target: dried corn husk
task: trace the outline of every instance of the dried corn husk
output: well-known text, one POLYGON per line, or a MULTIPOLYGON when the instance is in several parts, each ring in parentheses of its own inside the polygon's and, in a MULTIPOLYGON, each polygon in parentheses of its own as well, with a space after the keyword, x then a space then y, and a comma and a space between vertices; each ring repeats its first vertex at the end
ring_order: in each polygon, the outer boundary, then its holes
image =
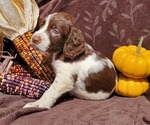
POLYGON ((21 56, 25 61, 30 68, 32 69, 37 78, 42 79, 51 83, 53 82, 54 74, 49 64, 47 64, 47 59, 45 55, 35 50, 30 43, 30 39, 32 35, 32 31, 35 29, 39 15, 39 9, 35 1, 36 0, 0 0, 0 29, 8 39, 12 40, 17 50, 21 56))
POLYGON ((14 38, 27 32, 30 31, 34 30, 35 27, 37 23, 37 20, 39 16, 39 9, 35 1, 33 0, 0 0, 0 28, 5 35, 5 36, 11 40, 14 40, 14 38))
POLYGON ((12 59, 16 58, 16 56, 13 57, 9 52, 5 51, 0 51, 1 54, 2 52, 1 58, 4 58, 3 62, 0 63, 0 75, 2 76, 4 74, 9 72, 9 70, 13 63, 12 59), (7 56, 2 54, 7 53, 8 55, 7 56))

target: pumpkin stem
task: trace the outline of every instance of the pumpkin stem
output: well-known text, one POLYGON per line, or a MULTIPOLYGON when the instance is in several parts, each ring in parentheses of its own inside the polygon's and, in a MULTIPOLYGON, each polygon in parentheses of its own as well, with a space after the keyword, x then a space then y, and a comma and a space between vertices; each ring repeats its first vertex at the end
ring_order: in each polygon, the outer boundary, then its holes
POLYGON ((141 37, 136 50, 136 54, 140 55, 140 53, 142 45, 144 38, 143 36, 141 37))

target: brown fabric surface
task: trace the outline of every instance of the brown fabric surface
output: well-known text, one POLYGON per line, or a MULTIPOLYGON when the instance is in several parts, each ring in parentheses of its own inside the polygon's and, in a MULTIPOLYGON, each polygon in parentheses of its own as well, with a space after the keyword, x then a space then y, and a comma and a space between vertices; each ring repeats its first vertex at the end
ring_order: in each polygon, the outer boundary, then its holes
POLYGON ((23 105, 27 103, 28 102, 33 101, 33 99, 28 99, 24 97, 19 96, 7 95, 0 93, 0 125, 90 125, 141 125, 145 125, 150 124, 150 109, 149 111, 150 104, 145 98, 144 96, 140 96, 135 98, 130 98, 114 96, 111 98, 106 100, 100 101, 92 101, 82 100, 75 98, 70 98, 70 100, 63 101, 51 109, 50 110, 34 108, 22 109, 23 105))

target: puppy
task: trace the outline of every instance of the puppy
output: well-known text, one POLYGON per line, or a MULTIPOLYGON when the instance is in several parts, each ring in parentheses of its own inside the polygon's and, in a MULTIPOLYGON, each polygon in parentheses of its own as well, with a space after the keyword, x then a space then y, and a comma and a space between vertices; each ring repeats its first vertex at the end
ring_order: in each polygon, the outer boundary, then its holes
POLYGON ((113 63, 107 58, 101 54, 93 50, 91 46, 85 42, 84 37, 82 33, 75 24, 74 18, 70 15, 66 13, 62 12, 57 12, 59 13, 50 14, 45 20, 43 24, 39 30, 34 33, 31 40, 31 44, 41 51, 47 53, 53 54, 53 58, 52 65, 54 69, 56 76, 54 81, 50 87, 43 95, 40 99, 34 102, 29 103, 24 106, 24 108, 31 107, 37 107, 46 108, 50 109, 57 100, 61 95, 67 92, 71 93, 77 97, 83 99, 96 100, 100 100, 109 98, 115 88, 117 80, 117 74, 114 67, 113 63))

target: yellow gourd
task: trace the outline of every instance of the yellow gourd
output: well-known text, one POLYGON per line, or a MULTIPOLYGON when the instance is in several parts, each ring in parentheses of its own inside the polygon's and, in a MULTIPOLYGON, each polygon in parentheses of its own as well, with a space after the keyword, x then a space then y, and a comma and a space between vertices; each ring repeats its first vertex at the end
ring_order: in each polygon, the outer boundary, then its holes
POLYGON ((136 79, 127 77, 122 74, 119 75, 119 80, 116 86, 115 92, 119 95, 125 96, 128 97, 135 97, 143 94, 147 90, 149 86, 148 79, 146 78, 140 79, 136 79))
POLYGON ((145 78, 150 75, 150 51, 145 49, 146 48, 140 47, 142 46, 143 38, 142 36, 138 45, 138 46, 133 45, 125 46, 120 47, 114 51, 113 56, 113 62, 117 69, 125 75, 132 78, 145 78))

